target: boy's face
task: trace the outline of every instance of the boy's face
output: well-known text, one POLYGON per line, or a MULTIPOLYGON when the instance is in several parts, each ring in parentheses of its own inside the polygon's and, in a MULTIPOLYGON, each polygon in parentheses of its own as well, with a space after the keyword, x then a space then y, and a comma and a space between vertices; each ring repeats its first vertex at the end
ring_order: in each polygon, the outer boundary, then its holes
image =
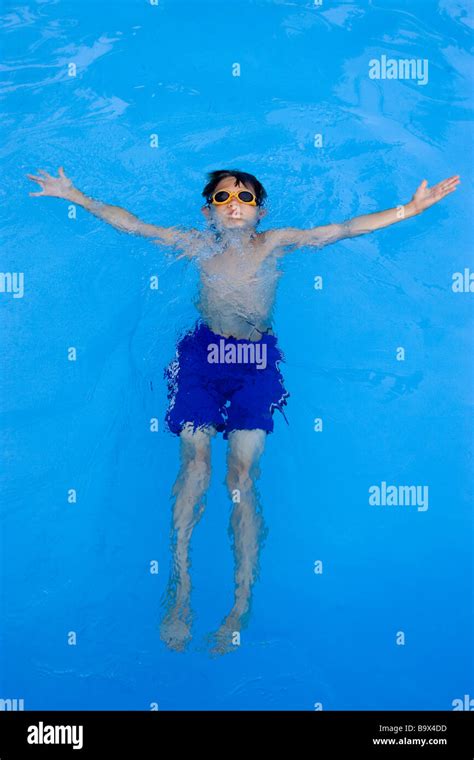
MULTIPOLYGON (((211 203, 210 208, 203 206, 202 211, 210 223, 213 223, 217 229, 250 229, 255 227, 259 219, 267 213, 265 209, 240 202, 238 198, 232 197, 229 202, 221 205, 215 205, 211 203)), ((254 186, 241 183, 238 186, 235 177, 230 176, 223 179, 219 182, 214 191, 226 190, 231 193, 233 192, 237 193, 242 190, 249 190, 255 194, 254 186)))

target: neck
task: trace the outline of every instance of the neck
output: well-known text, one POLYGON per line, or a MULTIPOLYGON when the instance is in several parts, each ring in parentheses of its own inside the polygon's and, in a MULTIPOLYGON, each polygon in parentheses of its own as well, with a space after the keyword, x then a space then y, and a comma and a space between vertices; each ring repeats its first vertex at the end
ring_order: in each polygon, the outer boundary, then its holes
POLYGON ((255 238, 257 234, 255 228, 245 229, 225 229, 217 230, 214 226, 213 229, 214 235, 216 242, 227 244, 241 244, 249 242, 255 238))

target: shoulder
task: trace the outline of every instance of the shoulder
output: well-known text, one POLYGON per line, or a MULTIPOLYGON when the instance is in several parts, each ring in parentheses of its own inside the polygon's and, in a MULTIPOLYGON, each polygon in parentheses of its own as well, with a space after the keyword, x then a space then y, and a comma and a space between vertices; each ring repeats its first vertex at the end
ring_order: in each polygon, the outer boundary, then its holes
POLYGON ((190 257, 196 256, 200 248, 204 244, 204 239, 202 231, 194 228, 188 228, 177 226, 172 227, 162 228, 156 227, 152 242, 158 245, 168 245, 177 251, 181 251, 183 256, 190 257))
POLYGON ((283 227, 281 228, 276 228, 260 233, 261 239, 260 245, 267 255, 274 253, 277 253, 286 246, 294 244, 300 241, 300 234, 302 231, 297 228, 289 227, 283 227))
POLYGON ((338 223, 329 223, 331 224, 307 228, 285 227, 272 229, 265 233, 266 237, 266 247, 280 255, 285 253, 284 249, 297 249, 309 246, 320 248, 331 243, 337 242, 346 236, 345 225, 338 223))

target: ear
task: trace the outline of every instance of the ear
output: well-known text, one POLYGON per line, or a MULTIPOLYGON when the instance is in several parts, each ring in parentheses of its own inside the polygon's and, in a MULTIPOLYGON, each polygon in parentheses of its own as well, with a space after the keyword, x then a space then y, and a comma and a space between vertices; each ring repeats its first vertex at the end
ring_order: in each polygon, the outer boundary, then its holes
POLYGON ((259 209, 259 215, 258 213, 259 219, 260 219, 267 215, 268 211, 269 210, 263 208, 259 209))
POLYGON ((205 205, 201 207, 201 211, 206 218, 209 218, 210 214, 210 210, 208 206, 205 205))

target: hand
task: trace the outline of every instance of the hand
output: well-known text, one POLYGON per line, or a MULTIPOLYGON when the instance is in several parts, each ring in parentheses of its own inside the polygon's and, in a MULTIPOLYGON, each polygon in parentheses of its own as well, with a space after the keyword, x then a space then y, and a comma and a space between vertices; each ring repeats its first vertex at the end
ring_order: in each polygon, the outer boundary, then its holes
POLYGON ((411 201, 411 205, 416 213, 420 213, 436 203, 456 189, 460 181, 460 175, 453 175, 453 176, 436 184, 430 188, 427 187, 427 179, 423 180, 416 191, 411 201))
POLYGON ((28 178, 38 183, 41 188, 41 192, 30 192, 29 196, 49 196, 69 199, 74 188, 72 181, 65 175, 63 167, 60 167, 58 172, 59 176, 55 178, 43 170, 39 170, 40 176, 29 174, 26 175, 28 178))

